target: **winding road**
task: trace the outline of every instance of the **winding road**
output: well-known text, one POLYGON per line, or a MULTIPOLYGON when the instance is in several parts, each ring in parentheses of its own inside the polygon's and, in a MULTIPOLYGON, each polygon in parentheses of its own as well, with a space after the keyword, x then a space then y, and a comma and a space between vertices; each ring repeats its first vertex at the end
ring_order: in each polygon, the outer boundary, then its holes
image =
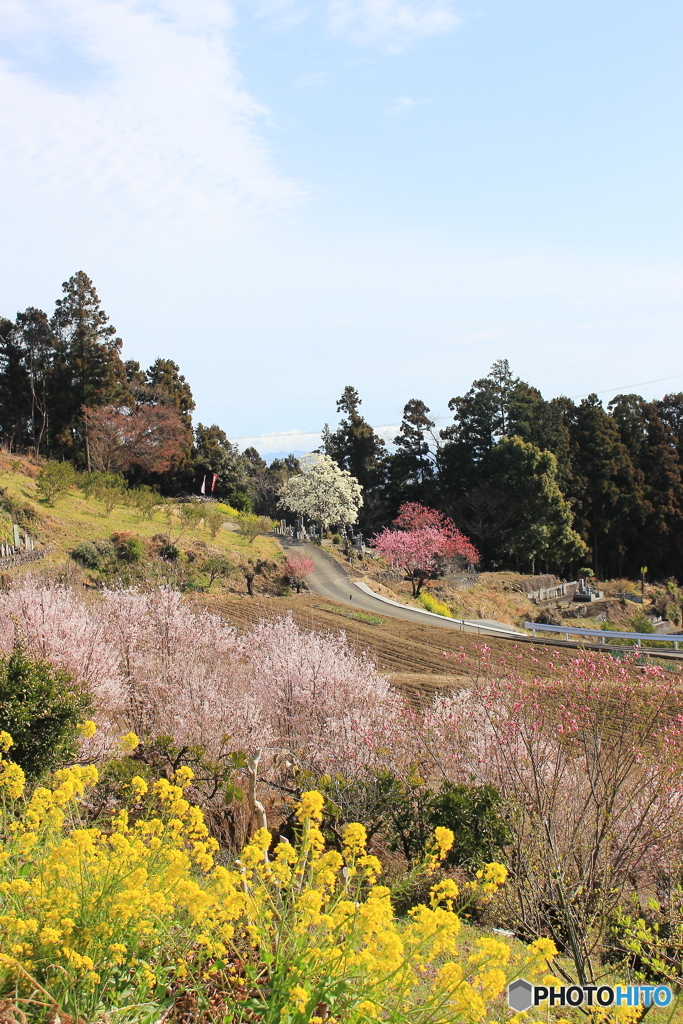
POLYGON ((418 622, 451 630, 470 632, 503 638, 518 638, 527 636, 507 624, 483 620, 456 620, 408 606, 373 593, 365 582, 354 580, 340 563, 317 545, 308 542, 291 540, 279 537, 279 541, 285 549, 294 549, 310 558, 315 564, 315 570, 306 580, 309 590, 329 600, 382 616, 418 622))
MULTIPOLYGON (((380 616, 420 623, 445 629, 477 634, 488 637, 534 645, 598 650, 605 653, 605 647, 584 638, 580 640, 563 640, 559 636, 547 637, 536 637, 519 631, 507 624, 488 620, 451 619, 396 602, 373 592, 365 582, 353 579, 344 566, 318 546, 310 543, 277 537, 283 548, 294 550, 311 558, 315 565, 315 570, 306 580, 309 591, 329 600, 380 616)), ((659 650, 648 652, 662 660, 683 660, 683 651, 659 650)), ((627 643, 623 646, 609 646, 610 653, 633 653, 634 647, 627 643)))

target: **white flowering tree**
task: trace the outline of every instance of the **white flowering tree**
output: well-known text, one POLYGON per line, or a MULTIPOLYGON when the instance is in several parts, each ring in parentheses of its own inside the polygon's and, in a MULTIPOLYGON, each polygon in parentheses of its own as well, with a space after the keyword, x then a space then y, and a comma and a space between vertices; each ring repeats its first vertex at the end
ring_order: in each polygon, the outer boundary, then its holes
POLYGON ((342 470, 331 457, 321 454, 309 454, 301 460, 302 472, 287 481, 280 493, 279 506, 299 515, 305 516, 317 524, 321 532, 330 524, 354 524, 357 520, 359 510, 363 502, 361 485, 348 471, 342 470))

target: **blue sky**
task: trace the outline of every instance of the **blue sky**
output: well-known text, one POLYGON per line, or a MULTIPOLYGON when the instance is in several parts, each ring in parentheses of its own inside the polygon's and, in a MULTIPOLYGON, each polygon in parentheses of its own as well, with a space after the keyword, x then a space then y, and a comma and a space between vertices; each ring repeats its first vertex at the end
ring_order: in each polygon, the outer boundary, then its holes
POLYGON ((232 439, 251 439, 263 452, 310 448, 324 421, 335 422, 335 400, 347 383, 358 387, 368 419, 392 428, 408 398, 424 399, 442 425, 448 421, 447 401, 502 356, 547 396, 601 391, 603 399, 643 381, 673 379, 637 387, 646 397, 683 389, 682 137, 681 122, 683 6, 675 2, 491 0, 257 0, 0 0, 0 201, 2 208, 0 311, 8 316, 32 303, 50 309, 63 280, 79 268, 89 273, 125 343, 125 356, 149 363, 159 354, 175 358, 194 387, 198 420, 220 423, 232 439))

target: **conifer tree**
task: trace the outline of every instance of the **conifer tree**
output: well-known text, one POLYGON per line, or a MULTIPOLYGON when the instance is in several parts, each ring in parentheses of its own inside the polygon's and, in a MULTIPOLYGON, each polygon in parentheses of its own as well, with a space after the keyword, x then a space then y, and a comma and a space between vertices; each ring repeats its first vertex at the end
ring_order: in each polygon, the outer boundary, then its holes
POLYGON ((54 386, 52 390, 49 414, 53 444, 70 455, 83 454, 86 466, 90 470, 87 430, 81 410, 108 404, 118 404, 128 396, 124 364, 120 357, 122 342, 101 306, 99 297, 91 280, 83 271, 79 271, 63 284, 63 298, 57 300, 52 325, 55 338, 54 386))
POLYGON ((571 455, 573 472, 569 496, 574 499, 578 532, 592 549, 593 568, 597 576, 622 571, 626 555, 624 531, 627 522, 642 527, 645 512, 642 502, 642 483, 620 438, 618 427, 614 420, 604 409, 596 394, 591 394, 576 407, 575 420, 571 428, 571 455))
POLYGON ((433 503, 435 490, 437 453, 441 441, 435 433, 435 423, 429 416, 430 409, 421 400, 411 399, 404 407, 403 416, 398 435, 393 439, 397 450, 390 458, 388 472, 392 496, 397 508, 406 501, 418 501, 429 504, 433 503))
POLYGON ((347 470, 360 484, 363 489, 364 502, 359 520, 363 529, 368 530, 380 520, 385 510, 385 479, 387 460, 385 443, 375 432, 359 411, 361 400, 356 389, 348 385, 337 403, 337 411, 345 414, 335 433, 324 435, 324 451, 343 469, 347 470))

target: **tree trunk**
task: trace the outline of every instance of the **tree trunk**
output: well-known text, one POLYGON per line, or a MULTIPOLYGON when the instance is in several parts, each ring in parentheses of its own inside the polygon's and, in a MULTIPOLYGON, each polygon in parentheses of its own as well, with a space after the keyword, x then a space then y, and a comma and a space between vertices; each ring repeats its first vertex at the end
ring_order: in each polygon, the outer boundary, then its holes
POLYGON ((87 416, 85 422, 84 440, 85 446, 86 469, 89 474, 91 471, 91 466, 90 453, 89 442, 88 427, 87 416))
MULTIPOLYGON (((261 755, 261 751, 259 748, 255 753, 253 758, 248 762, 247 773, 249 781, 248 792, 248 802, 258 828, 268 829, 266 812, 264 806, 256 797, 256 786, 258 766, 261 755)), ((264 859, 268 860, 267 852, 264 859)))

